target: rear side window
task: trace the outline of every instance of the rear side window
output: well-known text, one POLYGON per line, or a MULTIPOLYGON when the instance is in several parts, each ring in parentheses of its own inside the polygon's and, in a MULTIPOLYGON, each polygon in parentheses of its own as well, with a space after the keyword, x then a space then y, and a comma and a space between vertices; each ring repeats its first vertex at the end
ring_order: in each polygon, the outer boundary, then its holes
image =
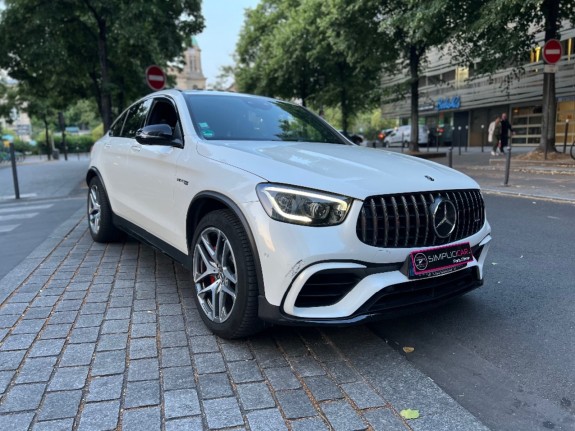
POLYGON ((126 113, 125 113, 117 119, 111 127, 110 130, 110 136, 121 136, 122 127, 124 123, 126 117, 126 113))
POLYGON ((131 138, 135 138, 136 133, 143 125, 151 104, 151 99, 149 99, 132 106, 128 111, 126 119, 121 134, 122 137, 131 138))

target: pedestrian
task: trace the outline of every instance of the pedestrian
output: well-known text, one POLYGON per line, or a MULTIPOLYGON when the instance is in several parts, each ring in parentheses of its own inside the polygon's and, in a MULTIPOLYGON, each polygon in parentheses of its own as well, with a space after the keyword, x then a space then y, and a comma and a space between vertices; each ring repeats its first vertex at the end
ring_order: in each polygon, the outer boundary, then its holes
POLYGON ((508 119, 507 120, 507 115, 506 113, 502 113, 501 118, 501 152, 504 152, 509 143, 509 139, 513 132, 513 129, 508 119))
POLYGON ((492 146, 491 155, 496 156, 500 151, 501 140, 500 142, 501 134, 501 119, 498 115, 493 122, 491 122, 488 129, 488 141, 492 146))

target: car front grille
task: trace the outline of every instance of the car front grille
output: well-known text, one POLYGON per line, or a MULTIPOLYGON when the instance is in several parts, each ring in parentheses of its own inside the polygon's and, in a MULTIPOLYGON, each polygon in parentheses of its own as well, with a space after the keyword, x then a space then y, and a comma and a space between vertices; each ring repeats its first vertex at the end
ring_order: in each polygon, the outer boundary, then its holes
POLYGON ((359 239, 364 243, 375 247, 392 248, 403 248, 424 247, 447 244, 470 236, 478 232, 485 222, 485 210, 483 198, 479 190, 471 189, 467 190, 455 190, 373 196, 367 198, 364 202, 356 226, 356 231, 359 239), (457 220, 454 231, 445 239, 437 235, 432 224, 432 216, 430 207, 439 197, 452 202, 456 208, 457 220))

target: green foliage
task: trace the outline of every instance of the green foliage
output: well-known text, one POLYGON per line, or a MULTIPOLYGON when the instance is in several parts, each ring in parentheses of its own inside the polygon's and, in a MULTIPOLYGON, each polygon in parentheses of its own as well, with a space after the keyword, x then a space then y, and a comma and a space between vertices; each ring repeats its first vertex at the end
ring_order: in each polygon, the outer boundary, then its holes
POLYGON ((53 2, 41 0, 5 0, 5 8, 0 18, 0 65, 15 79, 29 87, 28 93, 37 98, 44 98, 43 103, 56 111, 62 110, 81 99, 93 98, 106 128, 110 125, 114 115, 123 110, 128 103, 150 91, 145 84, 144 71, 151 63, 163 66, 181 55, 183 46, 190 36, 202 30, 204 22, 200 12, 201 0, 121 0, 114 2, 99 0, 61 0, 53 2))
POLYGON ((104 131, 103 124, 101 124, 92 129, 91 135, 92 139, 94 142, 101 138, 104 134, 104 131))

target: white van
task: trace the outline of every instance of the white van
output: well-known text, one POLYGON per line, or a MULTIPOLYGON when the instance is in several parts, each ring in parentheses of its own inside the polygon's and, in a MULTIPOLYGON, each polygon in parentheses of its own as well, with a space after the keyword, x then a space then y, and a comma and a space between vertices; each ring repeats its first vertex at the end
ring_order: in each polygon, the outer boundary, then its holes
MULTIPOLYGON (((407 148, 410 141, 411 131, 411 127, 412 126, 408 125, 398 127, 392 132, 385 137, 384 142, 384 147, 401 146, 403 142, 407 148)), ((418 141, 419 145, 428 145, 428 134, 429 132, 427 126, 423 125, 419 125, 418 141)))

